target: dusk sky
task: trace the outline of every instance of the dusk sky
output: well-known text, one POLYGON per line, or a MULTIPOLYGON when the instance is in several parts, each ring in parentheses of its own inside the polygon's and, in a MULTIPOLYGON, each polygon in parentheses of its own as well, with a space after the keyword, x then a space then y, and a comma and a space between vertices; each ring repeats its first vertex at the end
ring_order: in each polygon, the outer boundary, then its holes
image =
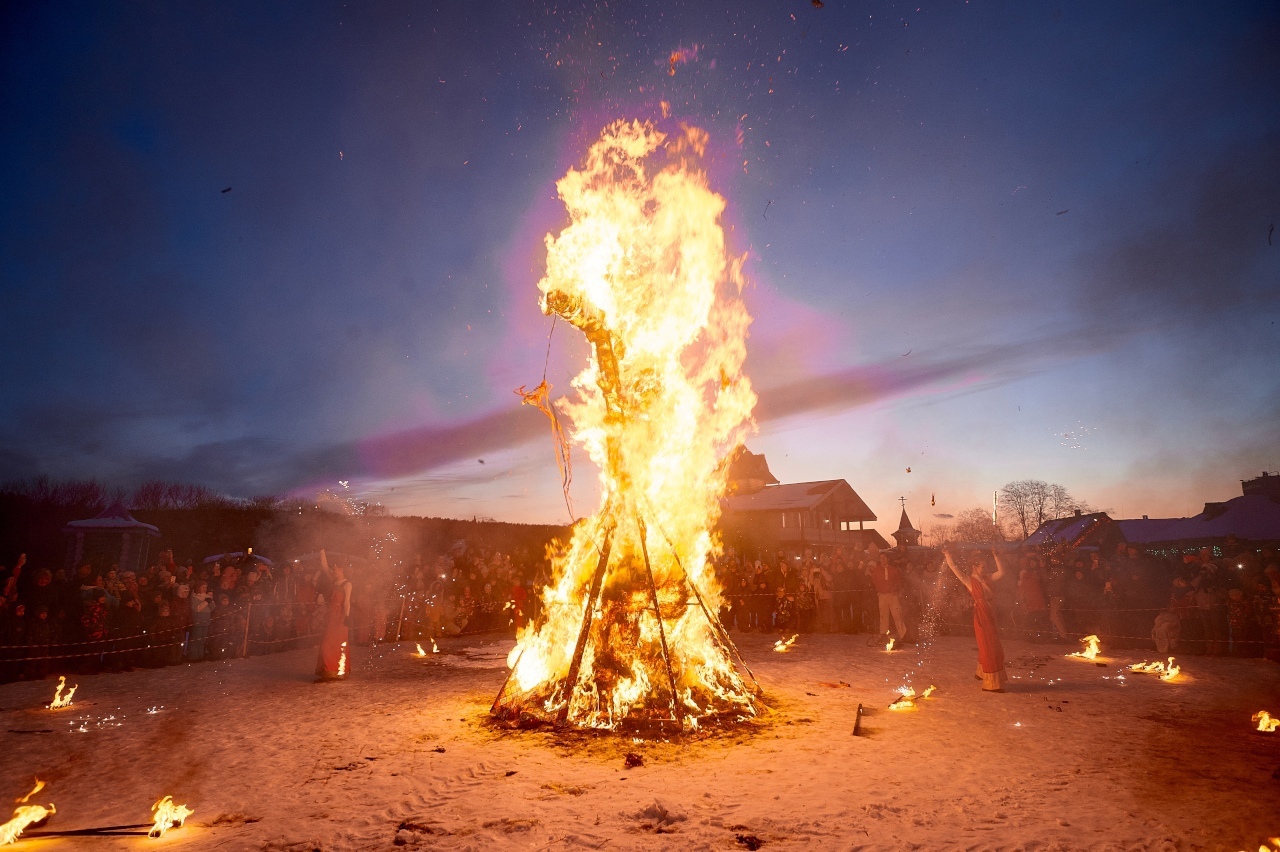
MULTIPOLYGON (((762 397, 751 442, 782 482, 846 478, 879 516, 882 533, 896 528, 901 495, 918 527, 989 501, 1010 479, 1048 479, 1116 517, 1188 515, 1239 492, 1239 481, 1280 465, 1280 5, 1273 3, 810 3, 640 3, 9 3, 0 8, 0 316, 5 368, 0 374, 0 481, 43 474, 131 484, 154 478, 199 482, 236 496, 337 490, 339 481, 401 513, 565 523, 548 421, 511 392, 541 379, 551 323, 537 307, 546 236, 566 224, 554 185, 612 119, 649 118, 668 131, 692 123, 711 133, 710 183, 724 198, 733 251, 748 254, 749 374, 762 397)), ((558 397, 588 356, 581 334, 561 323, 551 339, 548 379, 558 397)), ((594 474, 579 451, 573 492, 580 515, 594 505, 594 474)))

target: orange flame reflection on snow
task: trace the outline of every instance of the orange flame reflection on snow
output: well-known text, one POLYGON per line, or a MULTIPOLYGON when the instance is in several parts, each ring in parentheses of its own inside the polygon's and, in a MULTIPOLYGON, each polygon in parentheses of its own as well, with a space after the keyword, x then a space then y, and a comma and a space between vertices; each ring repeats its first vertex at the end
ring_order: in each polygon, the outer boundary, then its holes
POLYGON ((53 701, 48 707, 50 709, 61 709, 71 705, 73 696, 75 692, 78 688, 78 684, 72 686, 65 696, 62 695, 62 691, 65 685, 66 680, 65 676, 60 676, 53 701))
POLYGON ((1083 659, 1092 661, 1096 659, 1099 653, 1100 647, 1099 637, 1095 635, 1090 635, 1080 640, 1085 646, 1084 650, 1066 655, 1068 657, 1083 659))
POLYGON ((152 838, 161 837, 171 828, 175 825, 182 826, 186 818, 194 812, 185 805, 175 805, 172 800, 172 796, 166 795, 153 805, 153 825, 147 835, 152 838))

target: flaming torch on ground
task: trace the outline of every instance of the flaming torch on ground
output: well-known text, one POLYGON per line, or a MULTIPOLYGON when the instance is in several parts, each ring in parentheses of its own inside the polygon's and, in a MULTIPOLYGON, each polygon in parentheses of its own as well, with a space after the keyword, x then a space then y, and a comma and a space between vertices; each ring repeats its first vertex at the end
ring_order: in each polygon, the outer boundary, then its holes
MULTIPOLYGON (((606 128, 579 168, 572 168, 556 185, 571 222, 557 235, 547 235, 546 276, 539 282, 543 311, 576 327, 592 345, 589 363, 573 382, 577 398, 556 403, 573 423, 573 441, 583 446, 599 470, 601 507, 575 525, 570 541, 552 553, 553 581, 543 589, 540 620, 520 631, 511 673, 492 706, 494 716, 523 723, 610 729, 622 726, 694 729, 696 720, 747 718, 757 713, 756 696, 737 669, 751 675, 717 617, 721 593, 708 563, 719 548, 713 533, 728 472, 723 460, 747 436, 756 396, 742 370, 749 317, 740 298, 743 258, 729 254, 720 220, 726 201, 711 190, 700 164, 710 137, 693 127, 668 135, 648 123, 617 121, 606 128)), ((524 398, 542 407, 542 388, 524 398)))
POLYGON ((1090 661, 1095 661, 1099 654, 1100 648, 1100 644, 1099 637, 1095 635, 1090 635, 1079 640, 1085 647, 1080 651, 1064 655, 1070 658, 1084 659, 1090 661))
POLYGON ((157 838, 161 837, 170 829, 175 826, 181 826, 185 823, 185 819, 192 814, 193 810, 184 805, 177 805, 173 803, 172 796, 166 795, 152 806, 153 823, 147 837, 157 838))
POLYGON ((73 696, 75 692, 78 688, 78 684, 72 686, 64 696, 62 693, 65 686, 66 680, 65 676, 60 676, 53 700, 48 706, 48 709, 61 709, 71 705, 73 696))
POLYGON ((57 811, 52 803, 47 806, 26 804, 32 797, 46 786, 44 782, 37 778, 33 789, 26 795, 15 801, 19 806, 15 809, 13 817, 8 821, 0 826, 0 846, 12 844, 16 841, 26 828, 42 821, 57 811))

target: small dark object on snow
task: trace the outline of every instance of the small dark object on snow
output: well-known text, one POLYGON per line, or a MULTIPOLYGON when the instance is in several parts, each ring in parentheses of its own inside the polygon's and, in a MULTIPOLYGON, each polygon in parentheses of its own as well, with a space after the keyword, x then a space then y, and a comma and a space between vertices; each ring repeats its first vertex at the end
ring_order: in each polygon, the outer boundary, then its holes
POLYGON ((229 186, 220 191, 223 195, 224 194, 231 192, 232 188, 232 187, 229 186))
POLYGON ((1107 663, 1097 662, 1094 664, 1098 667, 1106 667, 1107 663))
POLYGON ((443 747, 437 747, 431 750, 434 752, 437 753, 445 753, 446 749, 443 747))
POLYGON ((816 697, 817 695, 816 693, 808 692, 804 693, 809 696, 813 696, 816 697))
POLYGON ((854 727, 853 732, 853 736, 860 736, 862 720, 864 713, 864 709, 863 704, 859 703, 857 707, 854 727))
POLYGON ((1273 223, 1269 225, 1268 234, 1268 245, 1271 246, 1272 244, 1272 236, 1275 230, 1275 224, 1273 223))
POLYGON ((1054 215, 1062 215, 1068 213, 1070 208, 1059 211, 1054 215))
POLYGON ((625 768, 636 768, 644 765, 643 759, 639 754, 632 752, 625 753, 624 762, 625 768))
POLYGON ((738 834, 736 837, 737 842, 749 850, 759 850, 764 844, 763 840, 754 835, 746 834, 738 834))
POLYGON ((509 770, 504 773, 504 777, 510 777, 518 773, 514 770, 509 770))

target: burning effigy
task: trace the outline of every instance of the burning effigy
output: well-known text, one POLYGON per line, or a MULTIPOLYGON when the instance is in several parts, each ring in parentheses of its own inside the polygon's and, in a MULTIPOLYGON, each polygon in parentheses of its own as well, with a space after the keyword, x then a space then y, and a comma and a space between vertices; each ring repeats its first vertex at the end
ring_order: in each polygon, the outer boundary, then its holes
POLYGON ((729 254, 720 220, 726 201, 711 190, 701 163, 710 137, 692 126, 668 136, 649 123, 617 121, 606 128, 579 168, 571 168, 556 186, 571 221, 558 235, 546 237, 546 274, 539 283, 542 312, 577 327, 590 342, 590 361, 573 382, 577 397, 556 403, 573 423, 573 437, 598 467, 602 503, 596 513, 575 523, 570 540, 552 553, 553 579, 544 589, 539 620, 520 630, 509 677, 492 705, 495 717, 524 724, 553 723, 560 727, 694 729, 707 720, 741 720, 757 714, 756 690, 748 686, 737 665, 751 676, 717 617, 721 594, 708 563, 718 547, 713 533, 726 483, 725 456, 747 436, 756 395, 742 371, 749 316, 741 300, 743 259, 729 254))

